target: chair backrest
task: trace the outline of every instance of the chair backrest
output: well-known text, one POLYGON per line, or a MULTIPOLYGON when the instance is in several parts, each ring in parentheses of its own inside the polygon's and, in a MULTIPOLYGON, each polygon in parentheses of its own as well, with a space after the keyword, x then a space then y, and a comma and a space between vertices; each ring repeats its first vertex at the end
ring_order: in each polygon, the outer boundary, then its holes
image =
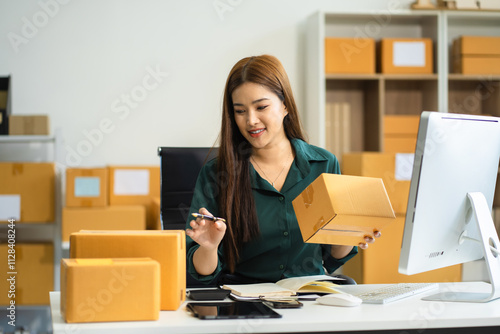
POLYGON ((185 229, 186 221, 189 214, 189 210, 197 178, 203 164, 216 157, 218 152, 218 148, 202 147, 158 147, 158 154, 161 158, 161 215, 162 227, 164 230, 173 229, 185 229))

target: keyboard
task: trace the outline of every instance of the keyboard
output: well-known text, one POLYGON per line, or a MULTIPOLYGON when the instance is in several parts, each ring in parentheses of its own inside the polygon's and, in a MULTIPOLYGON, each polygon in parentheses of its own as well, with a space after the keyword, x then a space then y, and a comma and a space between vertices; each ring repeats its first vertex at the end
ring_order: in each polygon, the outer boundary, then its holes
POLYGON ((396 283, 398 284, 393 284, 358 294, 354 295, 362 299, 363 303, 379 304, 383 304, 391 302, 415 295, 438 288, 438 283, 396 283))

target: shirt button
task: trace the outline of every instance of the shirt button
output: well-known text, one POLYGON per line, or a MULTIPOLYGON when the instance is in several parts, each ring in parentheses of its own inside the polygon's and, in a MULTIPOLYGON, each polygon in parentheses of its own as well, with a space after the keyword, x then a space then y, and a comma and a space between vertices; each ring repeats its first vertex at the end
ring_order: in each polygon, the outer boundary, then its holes
POLYGON ((289 235, 288 231, 285 231, 283 234, 285 237, 289 235))
POLYGON ((279 266, 280 270, 284 269, 284 265, 281 265, 279 266))
POLYGON ((282 202, 284 199, 284 197, 279 197, 279 201, 282 202))

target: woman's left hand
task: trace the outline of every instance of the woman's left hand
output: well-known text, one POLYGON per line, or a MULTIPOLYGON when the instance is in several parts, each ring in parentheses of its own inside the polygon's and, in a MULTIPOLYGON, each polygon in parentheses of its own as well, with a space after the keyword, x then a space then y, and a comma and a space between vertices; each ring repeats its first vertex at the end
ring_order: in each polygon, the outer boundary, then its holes
POLYGON ((381 232, 379 231, 374 231, 373 237, 371 236, 365 236, 365 243, 359 243, 359 248, 363 249, 367 249, 369 245, 375 242, 375 238, 379 238, 381 236, 381 232))

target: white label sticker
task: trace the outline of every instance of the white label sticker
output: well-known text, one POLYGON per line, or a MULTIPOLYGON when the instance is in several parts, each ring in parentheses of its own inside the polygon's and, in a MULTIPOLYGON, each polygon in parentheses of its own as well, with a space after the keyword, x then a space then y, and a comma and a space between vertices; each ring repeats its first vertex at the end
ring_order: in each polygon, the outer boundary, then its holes
POLYGON ((114 175, 114 188, 113 190, 115 195, 149 195, 149 189, 150 179, 149 170, 145 169, 116 169, 114 175))
POLYGON ((393 49, 393 62, 394 66, 401 67, 425 67, 425 42, 394 42, 393 49))
POLYGON ((12 195, 0 195, 0 221, 8 221, 9 219, 13 219, 18 221, 20 220, 21 206, 21 196, 18 194, 14 194, 12 195))
POLYGON ((398 181, 411 181, 414 159, 414 154, 410 153, 396 153, 395 170, 395 179, 398 181))

